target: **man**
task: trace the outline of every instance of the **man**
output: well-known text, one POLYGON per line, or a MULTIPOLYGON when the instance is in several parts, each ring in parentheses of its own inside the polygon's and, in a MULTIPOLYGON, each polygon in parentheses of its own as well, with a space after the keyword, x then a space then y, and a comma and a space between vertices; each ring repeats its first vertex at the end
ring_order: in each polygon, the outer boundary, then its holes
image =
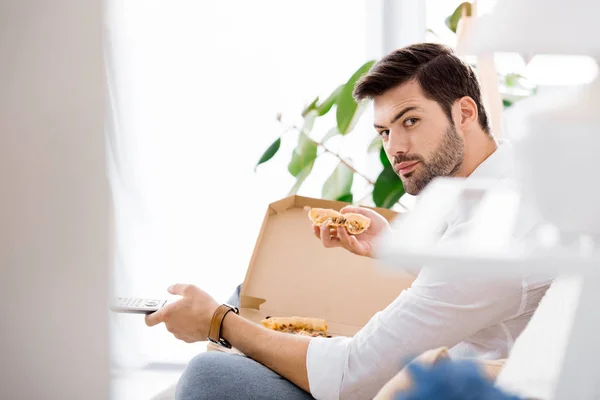
MULTIPOLYGON (((220 307, 207 293, 192 285, 177 284, 169 288, 170 293, 184 296, 181 300, 146 318, 147 325, 152 326, 163 322, 177 338, 189 342, 207 340, 211 321, 221 322, 220 336, 248 357, 215 352, 201 354, 191 361, 178 384, 177 399, 229 399, 240 398, 263 399, 366 399, 373 397, 383 385, 401 369, 407 358, 436 347, 449 346, 453 355, 492 358, 506 357, 513 341, 523 330, 549 283, 526 277, 502 280, 480 277, 466 279, 424 267, 410 289, 402 292, 392 304, 377 314, 352 338, 310 338, 271 331, 248 321, 230 311, 221 317, 226 308, 220 307)), ((510 178, 512 163, 509 148, 497 144, 492 135, 475 73, 448 48, 437 44, 418 44, 394 51, 382 59, 357 83, 354 94, 357 99, 373 99, 375 127, 382 139, 384 148, 407 192, 416 196, 432 179, 442 176, 499 178, 510 178)), ((368 232, 352 237, 343 229, 335 231, 323 226, 314 228, 314 233, 326 247, 342 247, 358 255, 374 257, 373 240, 390 228, 386 220, 373 210, 348 206, 341 212, 359 212, 372 219, 368 232)), ((447 234, 451 235, 469 222, 468 213, 449 223, 447 234)))

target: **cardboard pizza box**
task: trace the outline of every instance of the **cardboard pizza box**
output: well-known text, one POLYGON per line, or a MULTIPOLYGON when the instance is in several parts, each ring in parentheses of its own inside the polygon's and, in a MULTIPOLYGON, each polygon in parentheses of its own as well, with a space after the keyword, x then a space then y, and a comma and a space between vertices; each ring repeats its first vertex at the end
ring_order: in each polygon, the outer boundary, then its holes
MULTIPOLYGON (((325 248, 313 233, 305 206, 339 210, 348 203, 311 198, 294 195, 275 202, 269 205, 254 249, 240 294, 240 315, 256 323, 267 317, 297 316, 322 318, 327 321, 331 336, 352 336, 365 325, 374 314, 387 306, 405 289, 411 286, 415 276, 405 273, 385 273, 376 267, 377 261, 367 257, 357 256, 342 248, 325 248)), ((372 208, 390 221, 399 214, 388 209, 372 208)), ((220 346, 209 344, 208 350, 227 350, 220 346)))

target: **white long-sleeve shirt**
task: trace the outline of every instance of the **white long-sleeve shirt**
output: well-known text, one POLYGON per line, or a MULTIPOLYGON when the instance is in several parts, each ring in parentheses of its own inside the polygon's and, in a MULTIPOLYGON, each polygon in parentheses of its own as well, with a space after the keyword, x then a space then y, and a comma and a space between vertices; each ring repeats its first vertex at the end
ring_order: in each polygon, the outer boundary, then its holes
MULTIPOLYGON (((317 399, 370 399, 413 357, 427 350, 443 346, 450 347, 451 356, 495 359, 506 358, 514 340, 524 328, 551 282, 548 276, 524 276, 500 279, 496 277, 475 276, 466 278, 458 274, 424 266, 410 288, 402 292, 388 307, 374 315, 370 321, 354 337, 316 338, 311 341, 307 355, 307 369, 311 394, 317 399)), ((498 149, 473 172, 470 177, 482 178, 509 179, 513 177, 514 164, 511 147, 507 144, 501 144, 498 149)), ((466 209, 464 214, 451 222, 442 239, 450 238, 469 225, 469 213, 466 209)), ((532 214, 529 221, 520 221, 523 233, 536 225, 535 218, 532 214)))

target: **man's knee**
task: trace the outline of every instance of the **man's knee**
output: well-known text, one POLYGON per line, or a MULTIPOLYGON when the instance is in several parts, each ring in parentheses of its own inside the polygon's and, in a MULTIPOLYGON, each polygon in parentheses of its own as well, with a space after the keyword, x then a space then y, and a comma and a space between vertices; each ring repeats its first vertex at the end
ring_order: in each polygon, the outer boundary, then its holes
POLYGON ((178 383, 175 396, 177 400, 200 400, 261 399, 277 399, 300 400, 313 399, 309 394, 262 365, 246 357, 214 351, 210 351, 196 356, 191 360, 178 383))
POLYGON ((230 377, 231 371, 231 365, 227 366, 230 355, 218 352, 210 352, 202 353, 194 357, 188 364, 177 385, 176 396, 176 400, 198 400, 222 398, 235 398, 224 393, 228 388, 223 386, 227 386, 227 377, 230 377), (216 396, 220 393, 220 396, 216 396))

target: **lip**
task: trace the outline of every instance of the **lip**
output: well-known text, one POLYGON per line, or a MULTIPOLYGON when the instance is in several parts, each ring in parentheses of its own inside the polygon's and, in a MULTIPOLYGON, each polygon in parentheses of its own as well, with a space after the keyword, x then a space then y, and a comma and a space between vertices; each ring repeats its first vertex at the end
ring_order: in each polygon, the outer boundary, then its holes
POLYGON ((402 175, 404 175, 408 173, 413 171, 419 163, 419 161, 408 161, 406 162, 402 162, 394 166, 394 170, 398 173, 402 175))

